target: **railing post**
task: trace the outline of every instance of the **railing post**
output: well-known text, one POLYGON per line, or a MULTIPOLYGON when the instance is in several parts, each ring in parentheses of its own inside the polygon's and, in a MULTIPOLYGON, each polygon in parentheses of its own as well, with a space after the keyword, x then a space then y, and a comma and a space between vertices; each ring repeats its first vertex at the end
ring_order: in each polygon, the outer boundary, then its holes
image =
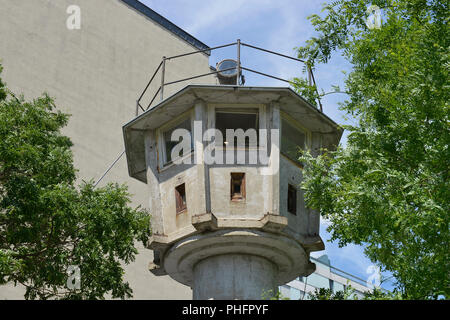
POLYGON ((161 83, 161 93, 160 91, 161 102, 164 98, 164 90, 165 74, 165 70, 166 58, 167 57, 163 56, 162 64, 161 83))
POLYGON ((241 71, 240 60, 240 48, 241 44, 240 39, 237 39, 237 76, 236 85, 239 86, 240 75, 241 71))

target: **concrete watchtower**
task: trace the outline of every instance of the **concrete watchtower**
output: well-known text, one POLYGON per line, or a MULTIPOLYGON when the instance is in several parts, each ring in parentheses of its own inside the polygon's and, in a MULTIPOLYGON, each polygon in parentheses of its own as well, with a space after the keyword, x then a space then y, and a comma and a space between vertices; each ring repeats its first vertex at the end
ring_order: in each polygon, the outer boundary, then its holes
POLYGON ((192 288, 194 299, 261 299, 264 293, 299 276, 306 276, 315 271, 315 265, 309 261, 310 251, 323 250, 324 246, 319 234, 319 215, 305 207, 302 191, 298 187, 302 178, 302 164, 298 162, 297 148, 308 148, 317 154, 321 148, 333 149, 338 143, 343 132, 335 123, 289 88, 189 85, 123 126, 129 175, 148 184, 153 235, 148 247, 155 251, 155 260, 149 267, 155 275, 169 275, 174 279, 192 288), (227 129, 242 129, 245 138, 228 135, 227 129), (173 132, 189 132, 188 138, 179 140, 179 135, 173 132), (251 161, 256 153, 258 162, 251 161))

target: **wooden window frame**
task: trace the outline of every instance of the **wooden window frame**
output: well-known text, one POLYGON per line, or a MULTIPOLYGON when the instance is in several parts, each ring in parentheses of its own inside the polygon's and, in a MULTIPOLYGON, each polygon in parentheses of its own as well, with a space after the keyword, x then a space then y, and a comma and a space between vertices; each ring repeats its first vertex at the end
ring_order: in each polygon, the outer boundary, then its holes
POLYGON ((176 209, 176 213, 178 214, 186 212, 187 210, 186 190, 185 183, 183 183, 175 187, 175 191, 176 209), (183 199, 183 195, 181 194, 184 194, 184 201, 183 199))
POLYGON ((245 173, 240 172, 240 173, 231 172, 230 187, 230 195, 231 201, 241 201, 245 200, 246 196, 246 192, 245 173), (235 193, 234 190, 234 186, 236 183, 236 181, 240 181, 240 193, 235 193))

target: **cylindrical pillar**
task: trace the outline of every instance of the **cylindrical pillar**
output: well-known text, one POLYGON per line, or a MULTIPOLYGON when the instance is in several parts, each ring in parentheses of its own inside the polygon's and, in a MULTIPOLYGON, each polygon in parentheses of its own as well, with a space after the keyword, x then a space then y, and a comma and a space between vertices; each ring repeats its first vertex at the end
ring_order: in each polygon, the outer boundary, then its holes
POLYGON ((193 280, 193 300, 205 300, 209 299, 226 300, 238 299, 247 300, 257 300, 266 299, 272 296, 276 291, 275 276, 277 272, 277 266, 267 259, 259 256, 243 254, 226 254, 208 257, 194 265, 193 280))

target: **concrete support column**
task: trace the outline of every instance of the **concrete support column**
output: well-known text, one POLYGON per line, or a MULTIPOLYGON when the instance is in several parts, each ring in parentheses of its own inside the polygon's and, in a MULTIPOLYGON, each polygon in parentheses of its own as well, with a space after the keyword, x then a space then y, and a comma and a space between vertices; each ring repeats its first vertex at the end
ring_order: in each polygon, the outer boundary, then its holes
MULTIPOLYGON (((225 229, 213 231, 204 231, 193 236, 184 238, 172 244, 164 254, 163 265, 165 272, 177 281, 193 288, 193 299, 198 300, 216 299, 221 300, 237 299, 258 300, 271 297, 271 293, 275 293, 277 286, 290 282, 300 275, 310 275, 315 269, 315 265, 309 261, 308 254, 300 243, 294 239, 278 234, 259 230, 227 227, 227 219, 219 220, 215 218, 209 228, 217 228, 221 226, 225 229)), ((287 225, 286 217, 272 216, 278 218, 279 226, 287 225)), ((274 226, 276 221, 265 223, 265 227, 274 226)), ((237 223, 251 225, 249 220, 244 222, 241 220, 237 223)))
POLYGON ((210 299, 223 300, 227 299, 256 300, 266 299, 270 296, 269 291, 276 292, 276 286, 275 277, 277 273, 277 266, 267 259, 259 256, 243 254, 225 254, 206 258, 197 263, 194 267, 193 274, 193 300, 205 300, 210 299))

